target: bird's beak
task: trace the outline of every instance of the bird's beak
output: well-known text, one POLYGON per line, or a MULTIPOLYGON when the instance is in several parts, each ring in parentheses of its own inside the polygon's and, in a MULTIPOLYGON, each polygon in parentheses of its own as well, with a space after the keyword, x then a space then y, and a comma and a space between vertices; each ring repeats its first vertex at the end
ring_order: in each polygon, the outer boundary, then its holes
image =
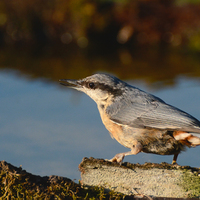
POLYGON ((60 80, 60 84, 68 87, 71 88, 78 90, 81 90, 82 88, 81 84, 79 84, 81 83, 76 80, 68 79, 60 79, 59 82, 60 80))

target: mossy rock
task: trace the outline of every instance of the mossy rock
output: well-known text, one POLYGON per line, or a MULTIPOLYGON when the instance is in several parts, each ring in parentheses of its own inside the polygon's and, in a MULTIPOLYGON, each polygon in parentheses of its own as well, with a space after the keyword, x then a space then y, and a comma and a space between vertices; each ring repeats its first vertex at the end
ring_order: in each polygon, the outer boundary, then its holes
POLYGON ((58 176, 47 176, 41 177, 27 172, 20 167, 16 167, 4 161, 0 161, 0 199, 46 199, 44 200, 53 199, 83 199, 87 200, 98 199, 122 199, 124 195, 112 192, 106 193, 102 187, 85 187, 80 184, 78 184, 67 178, 58 176))
POLYGON ((155 163, 147 163, 140 165, 141 164, 121 163, 123 164, 109 162, 102 159, 84 158, 79 167, 81 173, 82 183, 86 185, 93 186, 97 185, 105 188, 109 190, 113 190, 127 195, 145 195, 153 197, 159 197, 182 198, 200 198, 200 169, 187 166, 171 165, 173 164, 163 163, 159 164, 155 163))

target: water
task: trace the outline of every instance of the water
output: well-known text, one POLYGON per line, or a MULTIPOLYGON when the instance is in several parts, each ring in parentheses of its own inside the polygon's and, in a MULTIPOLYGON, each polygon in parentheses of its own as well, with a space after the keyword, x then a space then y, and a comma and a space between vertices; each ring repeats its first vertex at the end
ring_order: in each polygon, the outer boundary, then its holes
MULTIPOLYGON (((21 166, 29 172, 43 176, 50 175, 55 175, 64 176, 78 181, 80 178, 80 173, 78 170, 78 166, 83 157, 91 157, 109 159, 113 157, 116 153, 125 152, 129 150, 112 139, 102 123, 95 103, 90 98, 83 94, 66 88, 60 85, 56 82, 48 82, 43 79, 37 79, 31 80, 27 77, 12 71, 2 70, 0 72, 0 135, 0 160, 4 160, 16 166, 21 166)), ((200 120, 200 108, 199 104, 200 94, 200 84, 199 79, 183 77, 179 77, 175 79, 175 86, 170 86, 156 90, 149 87, 142 81, 125 80, 132 84, 161 98, 167 102, 189 113, 200 120)), ((173 156, 162 156, 150 154, 140 153, 137 155, 127 156, 124 161, 135 163, 156 162, 156 163, 165 162, 171 163, 173 156)), ((195 167, 200 167, 200 160, 199 155, 200 151, 200 147, 191 148, 179 155, 178 162, 181 165, 189 165, 195 167)))

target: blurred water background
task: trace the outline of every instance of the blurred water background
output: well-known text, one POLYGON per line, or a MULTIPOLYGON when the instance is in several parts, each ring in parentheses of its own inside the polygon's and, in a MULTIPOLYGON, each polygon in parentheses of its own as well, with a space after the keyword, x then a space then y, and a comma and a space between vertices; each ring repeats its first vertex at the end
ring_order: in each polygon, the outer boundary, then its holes
MULTIPOLYGON (((98 72, 110 73, 142 89, 160 97, 167 102, 183 110, 200 119, 200 7, 199 1, 160 0, 150 1, 141 0, 131 1, 125 0, 121 1, 113 0, 108 1, 98 0, 70 0, 66 1, 58 0, 32 0, 28 1, 22 0, 0 0, 0 160, 4 160, 16 166, 22 165, 22 168, 32 173, 44 176, 53 174, 67 177, 78 180, 79 176, 78 165, 84 157, 106 158, 110 159, 117 153, 128 151, 116 141, 111 139, 109 134, 102 123, 95 103, 85 95, 68 89, 59 85, 58 79, 65 78, 75 79, 82 78, 98 72)), ((172 162, 172 156, 162 156, 141 153, 134 156, 127 156, 124 161, 135 163, 156 162, 172 162)), ((189 165, 195 167, 200 167, 200 147, 190 149, 179 156, 178 161, 179 165, 189 165)))

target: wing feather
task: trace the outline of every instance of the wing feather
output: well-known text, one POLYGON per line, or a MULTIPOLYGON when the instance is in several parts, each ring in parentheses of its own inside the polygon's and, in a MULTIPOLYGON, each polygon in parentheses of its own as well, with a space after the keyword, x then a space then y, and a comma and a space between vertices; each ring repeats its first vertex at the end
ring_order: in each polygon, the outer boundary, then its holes
POLYGON ((190 132, 200 133, 200 122, 195 118, 183 111, 166 103, 160 99, 150 94, 144 92, 136 88, 132 88, 131 91, 125 93, 122 98, 118 97, 113 104, 107 107, 106 111, 107 113, 113 121, 120 124, 127 125, 134 127, 142 128, 146 127, 153 128, 173 130, 180 130, 190 132))

